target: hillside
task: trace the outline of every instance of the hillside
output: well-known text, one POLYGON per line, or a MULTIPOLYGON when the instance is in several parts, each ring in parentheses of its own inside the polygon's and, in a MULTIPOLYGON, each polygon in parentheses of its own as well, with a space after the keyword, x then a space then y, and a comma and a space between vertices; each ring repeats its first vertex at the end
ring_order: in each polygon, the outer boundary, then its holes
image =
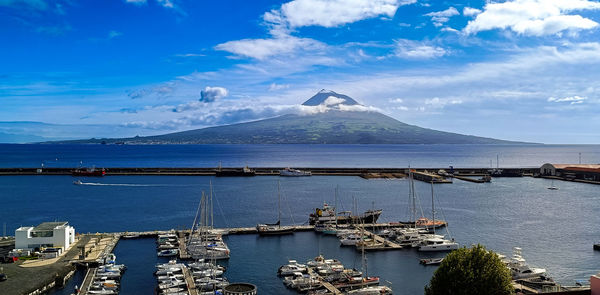
POLYGON ((114 139, 99 139, 68 141, 68 143, 113 143, 118 142, 142 144, 294 144, 489 144, 512 143, 508 141, 439 131, 406 124, 380 113, 371 111, 348 111, 351 107, 363 107, 350 97, 330 91, 322 90, 302 105, 309 107, 323 107, 327 110, 308 115, 289 114, 273 118, 250 122, 192 130, 155 136, 114 139))

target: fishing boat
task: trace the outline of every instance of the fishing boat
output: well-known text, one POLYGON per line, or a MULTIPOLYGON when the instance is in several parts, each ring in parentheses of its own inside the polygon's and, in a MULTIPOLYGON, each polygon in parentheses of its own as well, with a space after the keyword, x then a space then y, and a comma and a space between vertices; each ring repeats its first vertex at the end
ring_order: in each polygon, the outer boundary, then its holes
POLYGON ((295 228, 291 227, 281 227, 281 199, 280 188, 280 184, 278 181, 278 219, 276 223, 270 224, 257 224, 256 228, 259 235, 276 235, 293 234, 295 228))
POLYGON ((425 259, 420 259, 420 264, 427 265, 438 265, 442 263, 444 259, 445 258, 429 258, 425 259))
POLYGON ((105 176, 106 172, 104 168, 98 169, 94 167, 90 168, 82 167, 71 171, 72 176, 94 177, 101 177, 105 176))
POLYGON ((289 167, 279 171, 280 176, 293 177, 310 176, 313 174, 309 171, 306 171, 297 169, 293 169, 289 167))
POLYGON ((335 207, 324 203, 324 206, 321 208, 316 208, 314 213, 311 213, 309 217, 309 224, 311 225, 320 224, 328 222, 337 222, 337 224, 359 224, 363 223, 367 224, 372 223, 376 223, 378 219, 382 212, 381 208, 376 210, 373 209, 365 211, 362 215, 354 215, 350 212, 340 212, 340 214, 336 216, 335 207))

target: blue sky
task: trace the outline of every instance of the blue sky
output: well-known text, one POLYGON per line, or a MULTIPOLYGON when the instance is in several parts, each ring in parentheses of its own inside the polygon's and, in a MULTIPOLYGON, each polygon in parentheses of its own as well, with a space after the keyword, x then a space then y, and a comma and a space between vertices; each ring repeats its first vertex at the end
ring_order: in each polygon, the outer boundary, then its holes
POLYGON ((303 111, 298 105, 323 88, 346 94, 367 106, 406 123, 447 131, 506 139, 550 143, 600 143, 600 97, 600 43, 599 38, 600 2, 588 0, 433 1, 421 0, 319 0, 266 1, 118 0, 88 1, 63 0, 0 0, 0 134, 11 134, 21 140, 132 136, 158 134, 258 119, 303 111))

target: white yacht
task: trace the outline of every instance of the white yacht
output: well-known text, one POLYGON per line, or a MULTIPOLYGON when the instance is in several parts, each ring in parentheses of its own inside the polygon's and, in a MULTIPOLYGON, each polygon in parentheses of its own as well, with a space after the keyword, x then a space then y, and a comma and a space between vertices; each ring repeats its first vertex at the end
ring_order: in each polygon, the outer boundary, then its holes
POLYGON ((513 279, 519 279, 535 277, 543 275, 546 273, 546 269, 542 268, 530 267, 522 256, 522 249, 519 247, 513 247, 513 257, 507 262, 507 266, 511 271, 513 279))
POLYGON ((293 169, 289 167, 279 171, 281 177, 282 176, 289 176, 293 177, 306 176, 310 176, 313 174, 309 171, 300 170, 296 169, 293 169))
POLYGON ((359 242, 362 240, 364 240, 364 238, 362 235, 358 234, 351 234, 344 237, 340 238, 340 241, 341 245, 346 246, 354 246, 359 242))
POLYGON ((362 288, 350 291, 345 294, 352 295, 377 295, 388 294, 392 294, 392 290, 389 287, 385 286, 371 286, 363 288, 362 288))
POLYGON ((442 238, 436 237, 427 238, 422 241, 418 244, 418 251, 450 251, 459 249, 459 244, 451 240, 447 240, 442 238))
POLYGON ((306 272, 307 270, 306 265, 297 263, 297 261, 295 260, 289 260, 287 265, 285 265, 281 266, 278 270, 278 275, 282 276, 286 276, 291 275, 297 272, 302 273, 306 272))

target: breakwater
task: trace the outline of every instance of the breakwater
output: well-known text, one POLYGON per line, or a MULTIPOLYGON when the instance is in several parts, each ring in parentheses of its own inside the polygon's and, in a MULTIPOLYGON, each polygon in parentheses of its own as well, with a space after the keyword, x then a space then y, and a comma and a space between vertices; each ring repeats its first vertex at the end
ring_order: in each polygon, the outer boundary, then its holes
MULTIPOLYGON (((220 168, 212 167, 156 167, 152 168, 128 167, 105 168, 106 175, 158 175, 207 176, 215 175, 220 168)), ((409 167, 389 168, 351 168, 329 167, 325 168, 321 167, 293 167, 302 170, 309 171, 314 175, 360 176, 370 174, 403 174, 408 171, 409 167)), ((17 168, 0 168, 0 175, 71 175, 76 168, 17 168)), ((279 171, 287 167, 249 167, 255 171, 255 176, 268 175, 279 175, 279 171)), ((489 173, 490 168, 454 168, 453 170, 463 175, 479 175, 489 173)), ((531 167, 524 167, 522 168, 502 168, 506 172, 516 172, 513 174, 532 174, 539 173, 539 168, 531 167)), ((447 167, 437 168, 413 168, 417 171, 427 171, 435 173, 439 170, 444 169, 448 169, 447 167)), ((243 167, 223 167, 220 171, 242 172, 243 167)))

